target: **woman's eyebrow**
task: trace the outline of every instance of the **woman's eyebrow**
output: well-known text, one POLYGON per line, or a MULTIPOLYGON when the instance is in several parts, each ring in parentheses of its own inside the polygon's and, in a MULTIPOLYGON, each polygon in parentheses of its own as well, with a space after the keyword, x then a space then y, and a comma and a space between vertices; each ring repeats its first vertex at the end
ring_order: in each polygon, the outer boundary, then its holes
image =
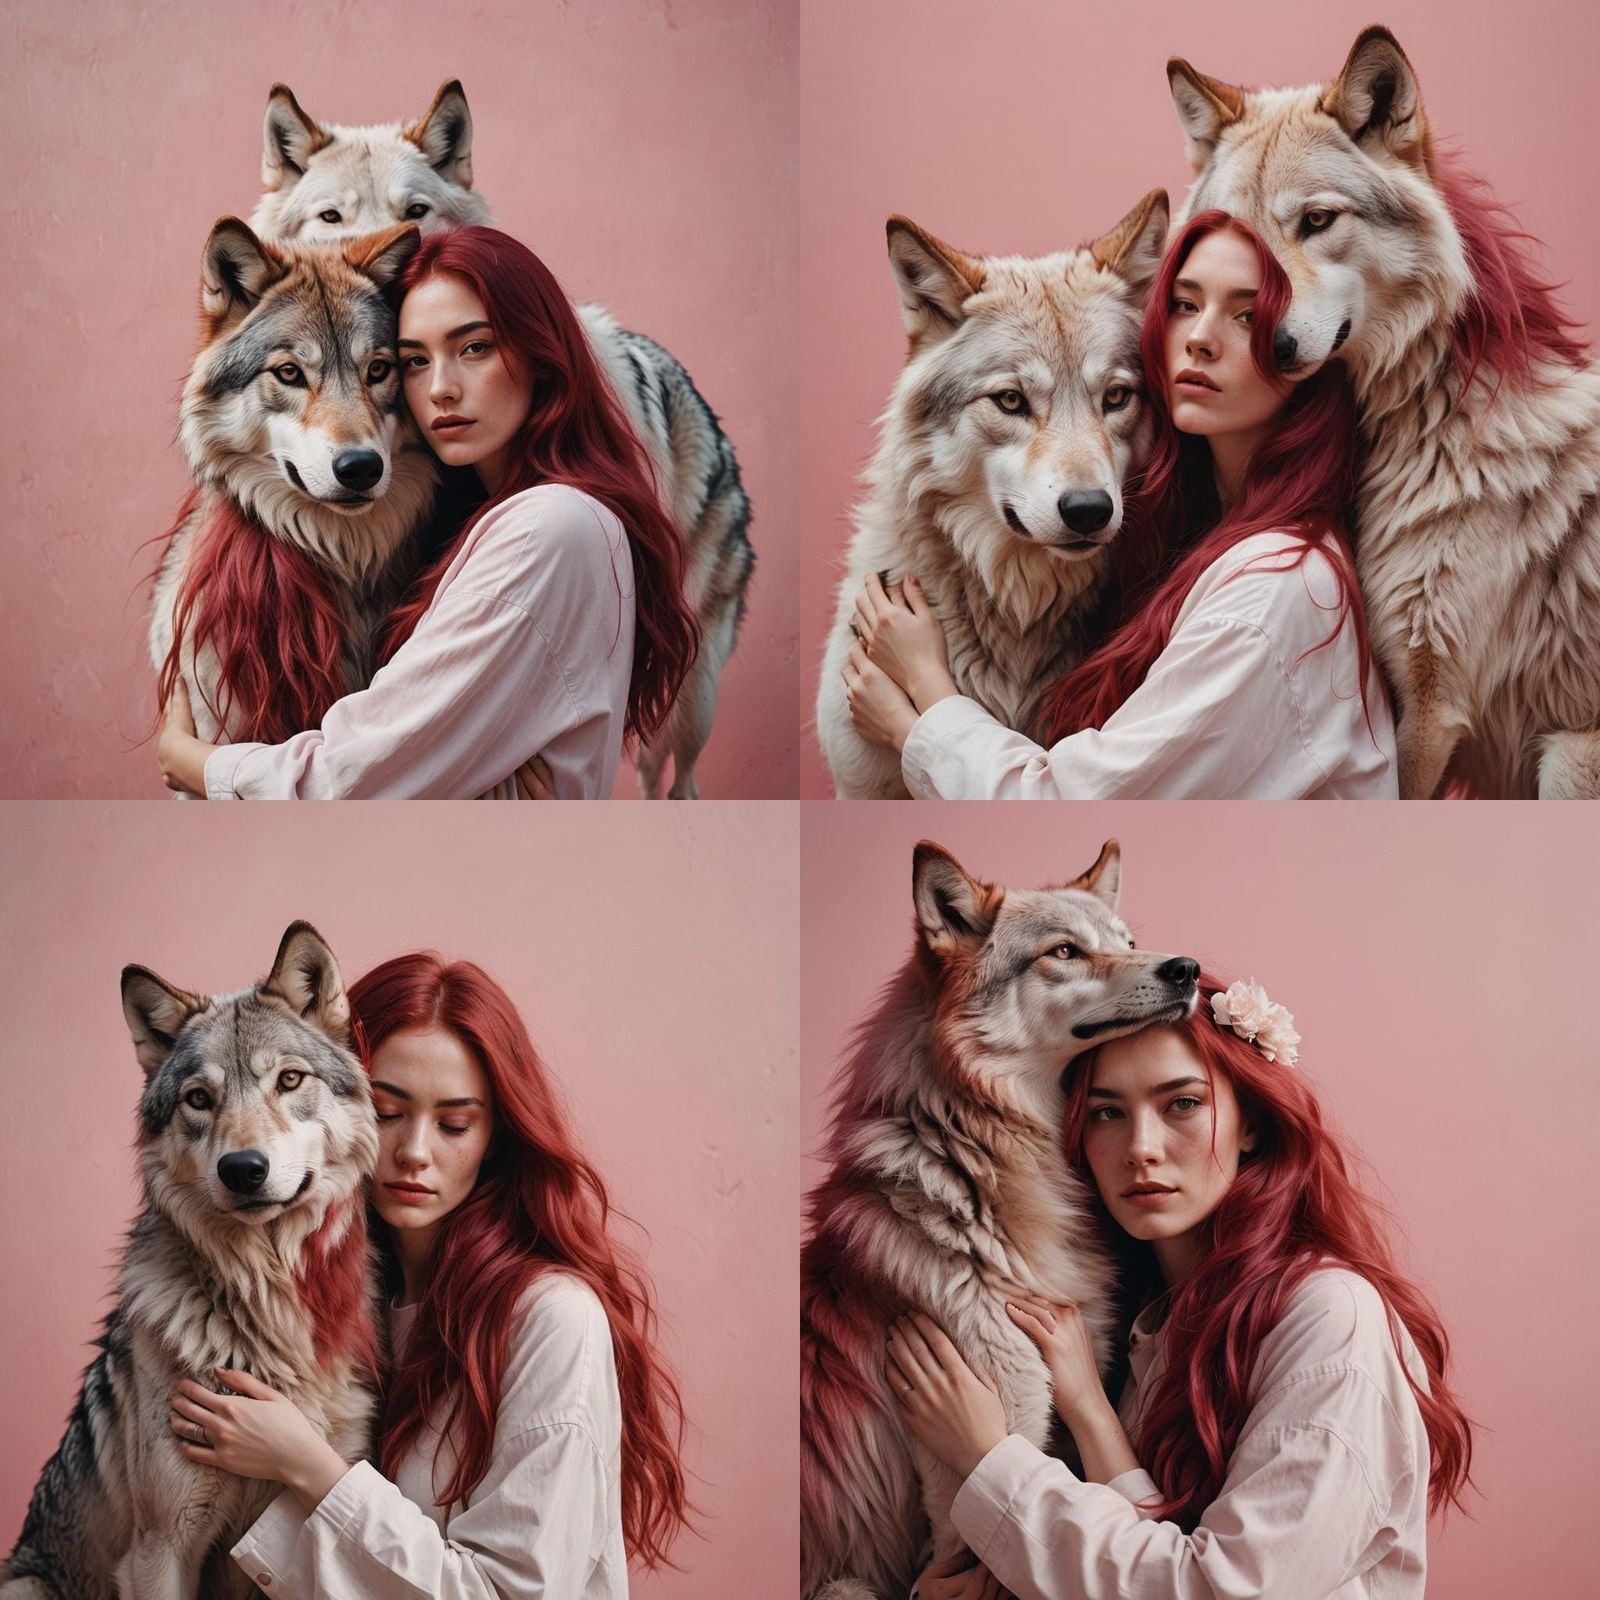
MULTIPOLYGON (((1154 1086, 1150 1093, 1161 1094, 1192 1084, 1203 1084, 1205 1080, 1197 1076, 1191 1075, 1154 1086)), ((1088 1091, 1089 1098, 1100 1097, 1120 1100, 1123 1096, 1117 1091, 1106 1088, 1091 1087, 1088 1091)))
MULTIPOLYGON (((478 1098, 469 1096, 440 1100, 433 1103, 433 1109, 467 1107, 471 1106, 482 1108, 484 1103, 478 1098)), ((398 1099, 409 1101, 413 1098, 409 1092, 389 1083, 379 1080, 373 1080, 371 1085, 374 1090, 381 1090, 398 1099)))
MULTIPOLYGON (((443 342, 450 342, 470 332, 491 328, 491 324, 485 319, 462 325, 446 333, 443 337, 443 342)), ((425 345, 420 341, 402 338, 397 341, 398 347, 424 349, 425 345)))

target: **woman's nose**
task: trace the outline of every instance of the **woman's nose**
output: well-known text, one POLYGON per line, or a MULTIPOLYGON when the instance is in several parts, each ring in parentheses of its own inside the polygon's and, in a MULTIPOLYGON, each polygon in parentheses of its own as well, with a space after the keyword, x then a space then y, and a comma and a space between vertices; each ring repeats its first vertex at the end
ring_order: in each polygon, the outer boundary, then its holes
POLYGON ((1128 1150, 1128 1159, 1131 1164, 1142 1165, 1159 1160, 1161 1152, 1161 1125, 1158 1117, 1136 1115, 1130 1120, 1128 1150))
POLYGON ((419 1126, 406 1129, 396 1150, 396 1158, 399 1164, 409 1169, 425 1166, 428 1161, 427 1143, 423 1129, 419 1126))
POLYGON ((430 386, 430 397, 436 402, 457 398, 458 391, 453 373, 441 363, 435 365, 430 386))

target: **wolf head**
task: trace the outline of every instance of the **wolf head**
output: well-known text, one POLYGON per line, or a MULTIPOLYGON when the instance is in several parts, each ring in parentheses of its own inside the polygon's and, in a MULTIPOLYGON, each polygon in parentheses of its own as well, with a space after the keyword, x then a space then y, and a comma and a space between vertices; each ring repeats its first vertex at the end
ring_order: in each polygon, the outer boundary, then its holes
POLYGON ((975 879, 942 847, 924 840, 913 853, 913 896, 923 959, 935 996, 935 1028, 943 1069, 964 1075, 963 1089, 989 1096, 1003 1079, 1013 1095, 1039 1106, 1053 1101, 1064 1065, 1095 1043, 1156 1023, 1179 1021, 1192 1013, 1197 1001, 1198 961, 1138 950, 1118 913, 1121 853, 1115 840, 1106 842, 1092 868, 1061 888, 1007 889, 975 879))
POLYGON ((265 115, 262 175, 265 191, 250 221, 261 236, 300 241, 327 239, 383 230, 404 222, 414 223, 424 232, 492 221, 488 205, 472 187, 470 113, 460 82, 453 79, 441 85, 428 111, 415 122, 352 128, 317 123, 302 110, 288 86, 274 84, 265 115))
POLYGON ((352 1051, 350 1010, 333 952, 309 924, 297 921, 284 934, 270 975, 252 989, 220 997, 201 997, 174 987, 143 967, 129 966, 122 972, 122 1006, 146 1081, 138 1109, 141 1163, 151 1201, 193 1235, 220 1222, 249 1228, 304 1212, 311 1227, 333 1202, 347 1198, 376 1166, 377 1134, 367 1077, 352 1051))
POLYGON ((969 562, 987 571, 992 547, 1015 539, 1048 548, 1070 562, 1095 554, 1121 527, 1123 480, 1149 449, 1149 424, 1141 394, 1139 336, 1143 302, 1161 255, 1168 222, 1167 196, 1154 190, 1108 234, 1077 250, 1041 258, 975 257, 945 244, 902 216, 888 221, 888 252, 911 348, 892 412, 908 420, 896 463, 920 495, 932 496, 948 509, 941 520, 969 562))
POLYGON ((1196 174, 1181 219, 1218 208, 1248 223, 1264 238, 1289 278, 1293 297, 1275 338, 1276 363, 1288 376, 1307 376, 1337 352, 1361 381, 1391 368, 1429 327, 1454 314, 1472 284, 1461 237, 1431 173, 1433 142, 1415 73, 1392 33, 1375 25, 1359 35, 1339 76, 1330 83, 1293 90, 1246 91, 1203 75, 1179 58, 1168 62, 1168 80, 1196 174))

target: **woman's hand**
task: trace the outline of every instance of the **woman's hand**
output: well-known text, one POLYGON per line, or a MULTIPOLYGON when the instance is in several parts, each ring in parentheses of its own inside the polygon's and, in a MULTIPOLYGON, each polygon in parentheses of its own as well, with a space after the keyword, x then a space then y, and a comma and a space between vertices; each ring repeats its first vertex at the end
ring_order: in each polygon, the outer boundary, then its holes
POLYGON ((891 1330, 888 1346, 891 1362, 890 1381, 897 1394, 901 1413, 909 1429, 933 1454, 965 1479, 989 1451, 1008 1435, 1005 1410, 996 1388, 973 1372, 944 1332, 927 1316, 917 1313, 897 1320, 891 1330))
POLYGON ((841 674, 845 683, 847 705, 855 732, 866 742, 896 751, 901 750, 919 714, 911 699, 887 674, 871 663, 862 644, 854 644, 841 674))
POLYGON ((1002 1587, 992 1573, 980 1564, 970 1551, 964 1548, 942 1561, 933 1563, 925 1569, 917 1581, 916 1590, 919 1600, 1014 1600, 1010 1592, 1002 1587))
POLYGON ((518 769, 515 776, 519 793, 522 798, 532 800, 554 800, 559 798, 555 791, 552 773, 542 756, 535 755, 518 769))
POLYGON ((206 759, 218 746, 199 740, 185 684, 180 676, 164 709, 162 725, 157 742, 157 754, 164 781, 169 789, 206 799, 204 770, 206 759))
POLYGON ((1032 1297, 1018 1297, 1006 1302, 1007 1315, 1037 1346, 1051 1375, 1056 1413, 1069 1428, 1112 1409, 1103 1388, 1089 1332, 1076 1305, 1068 1303, 1059 1304, 1032 1297))
POLYGON ((218 1394, 191 1380, 182 1380, 170 1403, 170 1420, 182 1454, 195 1463, 251 1478, 278 1481, 292 1490, 308 1514, 349 1468, 293 1402, 246 1372, 218 1367, 215 1375, 235 1393, 218 1394))
POLYGON ((857 598, 850 626, 871 661, 907 693, 920 714, 938 701, 960 692, 950 674, 943 630, 916 577, 908 575, 899 591, 886 589, 878 574, 870 575, 857 598))

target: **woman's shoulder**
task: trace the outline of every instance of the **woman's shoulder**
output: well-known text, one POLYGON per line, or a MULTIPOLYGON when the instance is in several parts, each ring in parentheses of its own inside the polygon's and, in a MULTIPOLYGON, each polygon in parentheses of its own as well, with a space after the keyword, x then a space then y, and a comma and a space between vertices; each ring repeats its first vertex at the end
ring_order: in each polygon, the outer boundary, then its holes
POLYGON ((1330 545, 1331 534, 1309 542, 1305 536, 1290 529, 1274 529, 1246 536, 1224 550, 1199 574, 1186 603, 1186 611, 1243 622, 1271 633, 1299 633, 1311 626, 1315 642, 1326 638, 1332 630, 1344 582, 1351 579, 1350 570, 1330 545))
POLYGON ((490 595, 530 610, 549 605, 555 591, 572 590, 575 596, 618 586, 619 562, 626 559, 628 544, 619 520, 608 507, 584 492, 564 484, 544 484, 520 491, 483 513, 473 530, 457 574, 457 584, 466 592, 490 595))
POLYGON ((616 514, 599 499, 569 484, 547 483, 521 490, 502 501, 485 517, 519 529, 536 529, 547 538, 571 538, 591 541, 597 529, 608 537, 621 526, 616 514))
POLYGON ((570 1421, 593 1425, 598 1415, 611 1412, 608 1396, 614 1392, 614 1363, 609 1322, 603 1305, 592 1287, 568 1271, 544 1270, 524 1290, 515 1303, 509 1323, 509 1350, 503 1393, 522 1426, 570 1421))
MULTIPOLYGON (((1375 1378, 1384 1373, 1399 1373, 1399 1358, 1390 1324, 1388 1304, 1378 1289, 1365 1275, 1333 1262, 1324 1262, 1308 1273, 1292 1290, 1275 1325, 1262 1342, 1262 1364, 1280 1378, 1308 1370, 1346 1366, 1360 1369, 1375 1378)), ((1409 1346, 1409 1337, 1401 1327, 1402 1344, 1409 1346)))

